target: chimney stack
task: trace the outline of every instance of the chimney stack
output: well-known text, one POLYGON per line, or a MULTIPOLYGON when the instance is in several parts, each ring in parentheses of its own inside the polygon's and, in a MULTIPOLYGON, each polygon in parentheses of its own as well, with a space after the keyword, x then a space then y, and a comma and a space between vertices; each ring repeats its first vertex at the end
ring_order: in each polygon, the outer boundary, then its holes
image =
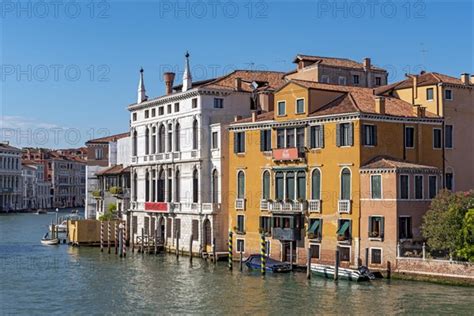
POLYGON ((371 69, 371 59, 369 58, 364 58, 363 63, 364 70, 367 71, 371 69))
POLYGON ((385 97, 380 96, 376 96, 378 97, 375 97, 375 112, 379 114, 385 114, 385 97))
POLYGON ((418 82, 418 77, 417 75, 413 75, 412 77, 413 81, 413 98, 416 100, 418 97, 418 88, 417 90, 418 82))
POLYGON ((240 78, 235 78, 234 87, 235 90, 237 91, 241 91, 242 89, 242 79, 240 78))
POLYGON ((252 111, 252 122, 256 122, 257 118, 257 111, 252 111))
POLYGON ((236 122, 242 119, 242 116, 237 115, 235 116, 234 117, 234 122, 236 122))
POLYGON ((426 107, 424 107, 420 105, 415 105, 414 110, 415 108, 415 112, 417 116, 418 117, 425 117, 426 115, 426 107))
POLYGON ((164 80, 165 84, 165 89, 166 95, 168 95, 172 94, 173 90, 173 86, 175 77, 175 73, 173 72, 165 72, 163 75, 164 80))
POLYGON ((473 85, 474 85, 474 75, 471 75, 470 78, 470 84, 473 85))
POLYGON ((461 80, 464 85, 469 85, 470 83, 470 75, 468 73, 465 73, 461 74, 461 80))

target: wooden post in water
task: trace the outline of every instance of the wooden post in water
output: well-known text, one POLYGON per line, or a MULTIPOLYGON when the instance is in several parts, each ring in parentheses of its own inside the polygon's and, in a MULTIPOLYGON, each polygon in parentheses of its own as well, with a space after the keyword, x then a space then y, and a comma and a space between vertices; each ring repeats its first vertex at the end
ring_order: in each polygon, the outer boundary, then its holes
POLYGON ((307 252, 307 268, 306 275, 308 280, 311 279, 311 263, 312 251, 311 246, 309 246, 307 252))
POLYGON ((216 255, 216 239, 214 236, 213 241, 212 248, 213 256, 213 260, 214 262, 212 263, 217 264, 216 255))
MULTIPOLYGON (((232 245, 233 241, 233 234, 231 230, 229 230, 228 241, 228 269, 231 270, 233 269, 233 257, 232 259, 233 251, 232 245)), ((217 261, 215 257, 214 258, 214 260, 217 261)), ((215 252, 214 255, 215 256, 215 252)))
POLYGON ((261 275, 264 276, 265 276, 266 270, 266 258, 265 239, 265 235, 263 232, 261 235, 261 275))
POLYGON ((107 239, 108 247, 108 254, 112 253, 111 252, 111 232, 110 221, 107 222, 108 234, 108 241, 107 239))
POLYGON ((52 218, 51 223, 50 229, 51 233, 51 239, 54 239, 55 237, 55 228, 54 221, 52 218))
POLYGON ((193 238, 193 234, 190 235, 189 248, 189 259, 190 263, 192 263, 192 259, 193 255, 192 254, 193 238))
POLYGON ((365 266, 368 267, 369 257, 369 248, 365 248, 365 266))
POLYGON ((290 241, 290 268, 292 272, 293 269, 293 243, 294 242, 290 241))
POLYGON ((243 253, 241 248, 240 250, 240 270, 242 273, 243 269, 243 253))
POLYGON ((118 221, 115 221, 114 228, 115 235, 114 242, 115 253, 117 256, 118 252, 118 241, 119 237, 118 226, 118 221))
POLYGON ((339 264, 339 259, 340 261, 339 254, 339 249, 336 249, 335 256, 336 254, 335 263, 335 269, 334 280, 338 280, 339 264))
POLYGON ((124 225, 123 236, 122 234, 123 238, 122 244, 123 248, 122 253, 123 251, 123 255, 124 259, 126 257, 127 247, 127 225, 124 225))
MULTIPOLYGON (((123 229, 120 227, 118 233, 118 249, 119 257, 122 258, 123 254, 122 255, 123 243, 123 229)), ((121 226, 123 225, 119 225, 121 226)))
POLYGON ((135 250, 135 235, 133 229, 133 225, 131 228, 131 250, 133 254, 135 250))
POLYGON ((104 224, 102 220, 100 223, 100 251, 103 252, 104 244, 104 224))
POLYGON ((175 237, 176 241, 175 245, 176 247, 176 257, 178 260, 179 256, 179 230, 177 229, 175 233, 175 237))
POLYGON ((154 234, 154 254, 157 255, 158 251, 158 231, 159 230, 155 229, 154 234))
POLYGON ((389 261, 387 261, 387 279, 391 279, 391 262, 389 261))
POLYGON ((141 245, 140 250, 142 254, 143 254, 145 250, 144 247, 144 228, 142 228, 141 241, 141 245))

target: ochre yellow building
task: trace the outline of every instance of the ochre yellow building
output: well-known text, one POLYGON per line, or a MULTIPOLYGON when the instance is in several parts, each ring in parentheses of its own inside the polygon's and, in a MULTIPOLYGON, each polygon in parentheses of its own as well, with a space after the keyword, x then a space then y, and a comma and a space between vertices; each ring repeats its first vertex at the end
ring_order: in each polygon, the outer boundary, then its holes
MULTIPOLYGON (((341 265, 354 266, 363 261, 365 252, 360 246, 370 235, 365 224, 361 230, 361 201, 372 199, 383 201, 385 192, 394 192, 392 199, 398 199, 397 180, 385 181, 383 177, 370 177, 369 192, 361 192, 361 168, 383 159, 409 162, 414 165, 420 164, 428 166, 435 176, 443 166, 442 151, 433 146, 434 131, 442 126, 442 118, 422 107, 414 107, 409 103, 390 96, 382 97, 375 96, 373 89, 326 84, 300 80, 292 80, 275 92, 273 111, 253 114, 251 118, 238 119, 229 126, 229 226, 233 232, 234 251, 236 256, 242 249, 244 256, 260 252, 260 236, 264 232, 267 243, 267 253, 273 258, 288 261, 292 258, 295 263, 304 264, 307 258, 307 249, 311 246, 313 262, 334 263, 336 248, 340 251, 341 265)), ((396 240, 384 241, 382 236, 379 247, 385 247, 386 241, 393 244, 396 240)), ((429 179, 417 178, 417 186, 429 179)), ((388 203, 390 208, 404 207, 398 204, 388 203)))

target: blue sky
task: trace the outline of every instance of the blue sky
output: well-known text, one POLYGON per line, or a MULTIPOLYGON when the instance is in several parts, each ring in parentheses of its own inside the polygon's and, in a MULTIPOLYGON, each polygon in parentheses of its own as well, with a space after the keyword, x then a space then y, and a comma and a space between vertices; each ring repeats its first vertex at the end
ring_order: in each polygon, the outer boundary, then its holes
POLYGON ((449 1, 425 0, 352 0, 342 1, 324 0, 289 1, 277 0, 194 0, 180 1, 168 0, 128 1, 106 0, 44 0, 14 0, 0 3, 1 47, 0 81, 1 85, 0 140, 8 140, 19 146, 81 147, 87 139, 128 130, 129 116, 126 107, 135 101, 139 67, 144 66, 147 94, 152 97, 163 94, 162 72, 171 70, 179 73, 182 69, 185 51, 190 50, 193 76, 195 80, 222 75, 232 70, 249 68, 287 71, 293 69, 292 58, 298 53, 343 57, 359 60, 370 56, 374 64, 387 68, 391 74, 390 81, 402 80, 405 72, 418 72, 422 69, 444 73, 458 77, 463 72, 473 73, 473 5, 471 0, 449 1))

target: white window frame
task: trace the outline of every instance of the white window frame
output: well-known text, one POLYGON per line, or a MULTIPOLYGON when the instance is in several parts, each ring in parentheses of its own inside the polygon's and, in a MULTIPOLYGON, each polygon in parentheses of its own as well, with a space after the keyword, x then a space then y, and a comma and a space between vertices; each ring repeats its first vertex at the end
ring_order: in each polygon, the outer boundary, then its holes
POLYGON ((245 239, 241 238, 236 238, 236 252, 239 253, 240 253, 239 245, 239 241, 243 242, 242 243, 242 248, 244 249, 241 249, 243 254, 244 252, 245 254, 245 239))
POLYGON ((286 100, 281 100, 277 101, 277 116, 286 116, 287 111, 286 100), (282 114, 280 114, 280 103, 283 103, 284 105, 284 113, 282 114))
POLYGON ((371 259, 367 260, 371 263, 370 264, 382 265, 383 263, 383 248, 379 247, 370 247, 369 250, 369 258, 371 259), (373 263, 372 260, 372 250, 376 249, 374 250, 380 250, 381 252, 381 254, 380 259, 381 257, 381 262, 379 263, 373 263))
MULTIPOLYGON (((349 248, 349 261, 344 261, 340 260, 340 262, 350 262, 348 263, 352 262, 352 246, 350 245, 338 245, 339 248, 349 248)), ((340 254, 339 255, 340 257, 340 254)))
MULTIPOLYGON (((365 126, 373 126, 373 127, 377 125, 374 124, 364 123, 363 122, 362 127, 364 130, 363 136, 364 134, 363 145, 365 147, 374 147, 377 145, 369 145, 365 144, 366 142, 365 136, 366 136, 365 126)), ((377 133, 375 132, 375 136, 373 137, 374 141, 377 136, 376 135, 377 133)), ((373 130, 374 132, 375 130, 375 129, 373 130)))
MULTIPOLYGON (((315 243, 317 242, 310 242, 309 244, 310 248, 312 246, 318 246, 318 258, 310 258, 312 259, 321 260, 321 243, 319 242, 315 243)), ((313 255, 313 253, 310 254, 313 255)))
POLYGON ((238 222, 239 216, 242 216, 243 220, 243 230, 237 232, 245 233, 246 231, 245 227, 246 221, 245 215, 243 214, 238 213, 237 215, 236 213, 237 218, 236 216, 236 226, 238 229, 238 225, 239 221, 238 222))
POLYGON ((219 132, 217 131, 211 131, 211 149, 214 150, 218 150, 219 148, 219 132), (214 146, 214 135, 216 135, 216 143, 214 148, 214 146))
POLYGON ((352 80, 354 85, 359 85, 360 83, 360 75, 358 74, 353 74, 352 76, 352 80), (355 82, 355 78, 357 77, 357 82, 355 82))
POLYGON ((347 78, 343 76, 339 76, 338 79, 338 84, 341 85, 347 85, 347 78), (340 82, 342 81, 343 83, 340 82))
POLYGON ((295 101, 295 114, 304 114, 306 111, 306 105, 305 98, 297 98, 295 101), (302 101, 301 100, 303 101, 303 111, 301 112, 298 111, 298 101, 302 101))
POLYGON ((383 187, 382 174, 378 174, 379 173, 375 174, 371 174, 370 177, 370 199, 375 200, 379 200, 383 199, 383 187), (374 198, 372 194, 372 180, 374 176, 379 176, 380 178, 380 198, 374 198))

